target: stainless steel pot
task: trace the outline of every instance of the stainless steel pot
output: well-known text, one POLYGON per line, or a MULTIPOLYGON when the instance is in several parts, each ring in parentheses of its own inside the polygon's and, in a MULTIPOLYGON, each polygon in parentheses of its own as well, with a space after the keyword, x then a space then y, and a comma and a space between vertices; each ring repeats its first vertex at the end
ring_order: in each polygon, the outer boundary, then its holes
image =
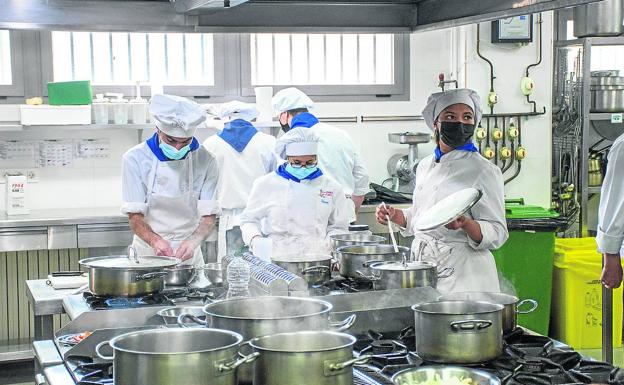
POLYGON ((502 319, 503 305, 484 302, 464 301, 442 301, 417 304, 412 307, 415 317, 415 341, 416 351, 421 358, 427 361, 446 363, 468 364, 485 362, 498 357, 502 352, 503 345, 502 334, 502 319))
POLYGON ((239 334, 228 331, 202 328, 188 329, 170 329, 151 329, 124 334, 98 344, 96 348, 97 355, 102 359, 114 361, 114 383, 120 385, 168 385, 181 383, 199 385, 237 385, 236 369, 243 364, 254 361, 259 354, 253 354, 239 358, 238 351, 242 338, 239 334), (111 345, 114 353, 113 357, 104 355, 101 350, 106 345, 111 345))
POLYGON ((287 261, 276 259, 272 259, 273 263, 292 273, 304 278, 310 287, 316 286, 328 281, 331 279, 332 263, 332 256, 323 254, 303 254, 305 255, 287 261))
POLYGON ((401 261, 404 255, 409 257, 410 253, 410 248, 399 246, 399 253, 395 252, 392 245, 379 245, 364 245, 344 246, 337 249, 336 253, 340 266, 340 273, 343 277, 354 278, 370 277, 372 273, 370 266, 373 262, 388 261, 401 261))
POLYGON ((347 334, 325 331, 303 331, 301 332, 275 334, 252 339, 248 343, 259 356, 254 365, 254 384, 271 385, 313 384, 334 385, 353 385, 353 373, 352 368, 354 364, 363 364, 370 360, 369 356, 353 358, 353 346, 356 340, 353 336, 347 334))
POLYGON ((486 385, 501 385, 501 380, 490 374, 484 371, 461 367, 447 366, 429 366, 425 367, 407 369, 397 373, 391 378, 395 385, 418 385, 438 379, 449 383, 455 379, 464 380, 472 380, 471 384, 486 385))
POLYGON ((115 256, 87 258, 79 261, 81 265, 89 268, 89 290, 94 294, 102 296, 112 296, 123 297, 140 296, 162 291, 164 287, 164 278, 167 274, 163 269, 174 266, 180 261, 175 258, 155 256, 145 257, 137 257, 130 252, 130 256, 115 256))
POLYGON ((209 263, 205 264, 203 268, 205 276, 212 285, 219 285, 223 283, 223 267, 221 263, 209 263))
POLYGON ((591 110, 594 112, 619 112, 624 111, 624 86, 591 86, 591 110))
POLYGON ((172 307, 160 310, 157 313, 163 320, 165 324, 177 324, 178 318, 181 314, 189 314, 194 316, 203 321, 205 321, 205 315, 203 311, 203 306, 188 306, 184 307, 172 307))
POLYGON ((165 277, 165 284, 172 286, 186 286, 196 277, 197 273, 197 269, 194 265, 190 265, 182 266, 178 265, 164 269, 167 274, 165 277))
POLYGON ((429 287, 436 288, 438 279, 448 278, 454 273, 454 268, 446 268, 438 272, 436 264, 424 261, 411 261, 407 262, 389 261, 375 262, 369 266, 373 273, 369 278, 374 281, 374 286, 376 290, 382 290, 421 287, 429 287))
POLYGON ((623 14, 623 9, 622 0, 606 0, 575 7, 573 11, 574 27, 574 36, 578 37, 597 36, 616 36, 622 34, 624 31, 622 24, 623 14))
POLYGON ((382 236, 364 234, 352 233, 344 234, 331 235, 330 238, 332 249, 334 251, 341 247, 347 246, 362 245, 369 245, 382 244, 387 243, 387 239, 382 236))
POLYGON ((458 292, 443 295, 438 299, 441 301, 475 301, 486 302, 503 305, 504 307, 502 320, 503 324, 503 331, 508 332, 514 330, 517 325, 517 314, 527 314, 536 310, 538 306, 537 300, 527 299, 521 301, 515 296, 503 293, 483 292, 458 292), (519 308, 527 304, 531 306, 525 310, 519 310, 519 308))
MULTIPOLYGON (((330 312, 333 306, 327 302, 310 298, 284 297, 257 297, 255 298, 237 298, 212 303, 205 306, 203 310, 207 317, 203 323, 212 328, 230 330, 241 334, 245 341, 256 337, 284 332, 293 332, 303 330, 323 330, 335 327, 339 332, 348 329, 355 321, 355 316, 347 317, 343 322, 330 323, 330 312)), ((253 374, 250 368, 243 368, 239 373, 239 381, 246 384, 252 383, 253 374)), ((189 326, 183 322, 188 318, 202 324, 201 320, 182 314, 177 321, 180 326, 189 326)))

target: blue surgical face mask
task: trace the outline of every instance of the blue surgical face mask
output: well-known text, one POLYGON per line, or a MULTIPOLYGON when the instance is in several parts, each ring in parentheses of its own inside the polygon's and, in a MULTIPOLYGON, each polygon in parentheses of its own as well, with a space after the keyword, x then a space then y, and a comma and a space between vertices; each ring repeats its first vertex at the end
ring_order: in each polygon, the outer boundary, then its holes
POLYGON ((316 166, 312 168, 304 168, 306 167, 296 168, 291 165, 292 164, 287 164, 286 168, 285 168, 288 173, 297 178, 300 180, 302 180, 318 170, 318 167, 316 166))
POLYGON ((190 144, 183 147, 179 150, 172 146, 164 142, 160 142, 159 145, 160 148, 163 152, 166 157, 172 160, 179 160, 183 158, 190 150, 190 144))

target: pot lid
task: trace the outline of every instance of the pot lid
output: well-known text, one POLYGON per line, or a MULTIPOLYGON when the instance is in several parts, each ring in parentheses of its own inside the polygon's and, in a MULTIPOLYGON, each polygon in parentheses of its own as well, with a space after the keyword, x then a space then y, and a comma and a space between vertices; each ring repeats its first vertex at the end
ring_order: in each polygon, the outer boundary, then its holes
POLYGON ((138 262, 138 263, 124 255, 120 255, 118 256, 111 256, 87 258, 79 261, 81 265, 89 267, 101 268, 124 269, 140 270, 147 269, 153 269, 164 268, 174 266, 180 262, 179 259, 171 257, 156 256, 136 257, 138 262))
POLYGON ((422 261, 410 261, 406 262, 398 261, 381 261, 370 265, 370 268, 375 270, 394 271, 404 271, 421 270, 435 268, 437 267, 434 263, 422 261))
POLYGON ((438 202, 431 207, 422 215, 417 220, 415 226, 415 230, 420 231, 429 231, 445 225, 456 219, 465 213, 477 203, 482 196, 482 192, 474 188, 468 188, 459 191, 448 196, 438 202))

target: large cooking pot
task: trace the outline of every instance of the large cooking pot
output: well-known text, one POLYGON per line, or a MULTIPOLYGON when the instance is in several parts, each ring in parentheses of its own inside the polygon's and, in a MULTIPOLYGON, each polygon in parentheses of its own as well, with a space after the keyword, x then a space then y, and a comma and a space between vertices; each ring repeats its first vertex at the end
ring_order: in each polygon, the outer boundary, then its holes
POLYGON ((624 85, 619 85, 617 86, 591 86, 591 112, 616 112, 624 110, 624 85))
POLYGON ((341 247, 347 246, 362 245, 369 245, 382 244, 387 243, 387 239, 382 236, 365 234, 357 233, 349 233, 345 234, 341 234, 331 235, 330 238, 332 249, 334 251, 341 247))
POLYGON ((185 286, 189 284, 196 276, 200 268, 198 268, 192 265, 176 265, 176 266, 165 268, 165 272, 168 274, 165 277, 165 284, 169 286, 185 286))
POLYGON ((383 261, 381 262, 376 262, 370 265, 370 270, 374 273, 368 278, 374 281, 374 286, 376 290, 382 290, 421 287, 429 287, 436 288, 438 279, 448 278, 454 273, 454 268, 446 268, 438 272, 436 264, 424 261, 383 261))
POLYGON ((517 314, 527 314, 537 310, 538 304, 535 300, 527 299, 521 301, 515 296, 503 293, 487 292, 459 292, 455 293, 451 293, 440 296, 439 301, 473 301, 488 302, 502 305, 504 306, 502 322, 503 320, 503 331, 508 332, 514 330, 517 325, 517 314), (526 304, 530 304, 530 307, 526 310, 520 310, 518 309, 526 304))
POLYGON ((623 15, 623 11, 622 0, 606 0, 588 4, 582 5, 575 7, 573 11, 574 27, 574 36, 579 38, 590 36, 617 36, 624 32, 622 23, 623 15))
MULTIPOLYGON (((331 323, 329 314, 333 306, 327 302, 310 298, 284 297, 257 297, 255 298, 238 298, 215 302, 205 306, 203 310, 206 315, 206 322, 184 314, 178 318, 178 325, 185 327, 189 325, 185 323, 185 319, 192 319, 198 323, 207 325, 212 328, 230 330, 241 334, 245 341, 260 336, 285 332, 292 332, 304 330, 323 330, 335 327, 339 332, 348 329, 355 321, 355 316, 350 316, 341 322, 331 323)), ((250 368, 242 368, 239 372, 239 381, 245 384, 251 383, 253 374, 250 368)))
POLYGON ((340 273, 343 277, 356 279, 364 277, 370 277, 372 273, 370 266, 373 262, 388 261, 401 261, 405 256, 409 257, 410 253, 410 249, 402 246, 398 246, 399 252, 395 252, 393 245, 384 245, 379 244, 375 245, 362 245, 344 246, 337 249, 336 252, 340 265, 340 273))
POLYGON ((100 358, 114 361, 114 383, 118 385, 168 385, 180 383, 198 385, 237 385, 236 370, 240 365, 254 361, 258 354, 254 353, 248 356, 238 357, 239 346, 242 341, 240 334, 228 331, 203 328, 188 329, 174 328, 154 329, 127 333, 116 337, 109 341, 105 341, 97 345, 96 352, 100 358), (113 348, 114 356, 105 356, 101 351, 104 345, 109 345, 113 348))
POLYGON ((502 332, 502 318, 503 306, 486 302, 462 301, 442 301, 417 304, 412 307, 415 317, 415 342, 416 351, 420 357, 426 361, 445 363, 469 364, 485 362, 498 357, 502 352, 503 347, 502 332))
POLYGON ((417 385, 429 383, 438 383, 441 381, 444 383, 458 383, 457 380, 471 380, 470 384, 481 385, 501 385, 501 380, 490 374, 485 371, 467 368, 450 366, 430 366, 426 367, 417 367, 404 370, 397 373, 391 378, 395 385, 417 385))
POLYGON ((272 259, 273 263, 292 273, 304 278, 308 284, 309 287, 319 285, 331 279, 332 261, 332 256, 324 254, 305 254, 298 257, 289 258, 289 260, 272 259))
POLYGON ((164 277, 168 274, 164 269, 174 266, 180 261, 176 258, 156 256, 138 257, 130 251, 128 256, 112 256, 87 258, 79 261, 80 265, 89 268, 89 290, 94 294, 102 296, 128 297, 135 296, 142 296, 164 290, 164 277))
POLYGON ((303 331, 301 332, 275 334, 252 339, 248 343, 259 356, 254 365, 254 384, 271 385, 313 384, 334 385, 353 385, 353 365, 366 363, 370 358, 369 356, 353 358, 353 346, 356 340, 352 335, 327 331, 303 331))

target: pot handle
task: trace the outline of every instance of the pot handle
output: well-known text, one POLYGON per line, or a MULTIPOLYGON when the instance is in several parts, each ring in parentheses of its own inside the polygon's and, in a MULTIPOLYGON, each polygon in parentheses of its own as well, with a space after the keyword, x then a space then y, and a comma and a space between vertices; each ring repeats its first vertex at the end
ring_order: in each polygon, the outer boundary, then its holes
POLYGON ((111 346, 109 344, 110 341, 103 341, 96 345, 95 350, 96 353, 98 357, 104 360, 110 361, 114 359, 114 356, 107 356, 102 353, 101 350, 102 347, 107 345, 111 346))
POLYGON ((178 326, 185 328, 189 328, 192 326, 187 325, 184 321, 185 319, 189 319, 195 323, 200 325, 207 326, 207 321, 202 320, 199 318, 191 314, 185 313, 178 315, 177 322, 178 326))
POLYGON ((382 275, 377 276, 373 274, 369 275, 371 276, 365 274, 358 270, 355 272, 361 277, 367 280, 372 281, 376 281, 380 280, 381 276, 382 275))
POLYGON ((448 267, 443 269, 438 272, 438 279, 443 279, 451 277, 454 274, 455 270, 453 267, 448 267))
POLYGON ((335 329, 335 331, 341 332, 349 329, 352 327, 356 320, 356 314, 352 314, 346 318, 342 321, 332 322, 330 322, 330 327, 335 329))
POLYGON ((315 265, 317 266, 312 266, 301 270, 300 275, 305 275, 317 273, 325 271, 331 272, 330 267, 322 265, 315 265))
POLYGON ((531 313, 537 309, 538 307, 538 302, 532 299, 527 299, 520 301, 517 305, 517 311, 516 309, 517 314, 526 314, 531 313), (520 307, 527 303, 531 304, 531 307, 527 310, 522 311, 518 309, 520 307))
POLYGON ((452 330, 457 332, 461 331, 478 330, 482 330, 492 326, 493 325, 492 321, 488 320, 463 320, 459 321, 451 322, 450 326, 452 330))
POLYGON ((365 364, 369 362, 373 356, 371 355, 362 355, 364 356, 357 357, 346 361, 340 362, 324 361, 324 369, 325 375, 332 375, 332 372, 340 371, 346 368, 356 365, 361 365, 365 364))
POLYGON ((136 282, 153 279, 165 277, 168 273, 164 271, 159 271, 161 272, 155 272, 143 274, 136 274, 134 277, 134 281, 136 282))
POLYGON ((376 260, 370 260, 362 263, 362 267, 368 268, 373 264, 382 261, 376 260))
POLYGON ((138 257, 136 249, 133 245, 129 245, 127 249, 127 253, 128 259, 135 262, 135 263, 139 264, 138 257))
POLYGON ((236 370, 240 366, 247 363, 250 363, 256 360, 261 353, 255 352, 245 356, 241 357, 232 362, 220 363, 216 363, 216 368, 219 373, 230 372, 236 370))

